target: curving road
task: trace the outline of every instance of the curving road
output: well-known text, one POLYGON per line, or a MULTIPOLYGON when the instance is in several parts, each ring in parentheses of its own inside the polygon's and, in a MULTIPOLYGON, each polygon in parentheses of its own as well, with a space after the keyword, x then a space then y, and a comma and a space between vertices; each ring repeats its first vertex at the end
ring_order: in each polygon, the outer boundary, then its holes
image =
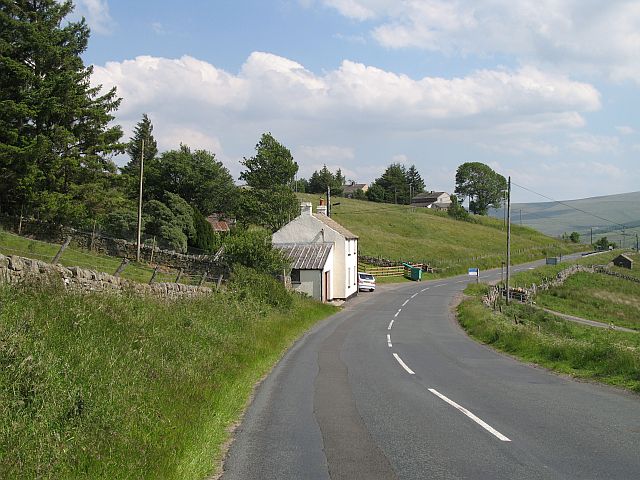
MULTIPOLYGON (((468 276, 442 280, 408 284, 382 286, 374 294, 362 293, 338 314, 318 325, 293 346, 259 388, 237 433, 224 466, 224 480, 311 479, 633 479, 640 478, 640 397, 612 388, 574 381, 522 363, 470 340, 455 322, 451 313, 451 304, 468 282, 468 276)), ((499 270, 483 273, 482 281, 499 279, 499 270)), ((514 268, 529 268, 532 264, 514 268)))

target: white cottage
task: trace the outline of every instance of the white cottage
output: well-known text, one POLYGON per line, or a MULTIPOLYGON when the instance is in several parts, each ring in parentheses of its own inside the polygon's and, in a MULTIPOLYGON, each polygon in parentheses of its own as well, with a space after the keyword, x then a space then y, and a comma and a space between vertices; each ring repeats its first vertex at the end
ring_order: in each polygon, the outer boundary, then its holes
POLYGON ((313 214, 311 202, 303 202, 301 206, 301 214, 272 235, 273 246, 286 252, 292 262, 292 282, 295 288, 323 301, 329 301, 335 299, 346 299, 357 294, 357 273, 358 237, 326 215, 326 206, 319 206, 317 212, 313 214), (321 298, 317 295, 321 291, 321 298))

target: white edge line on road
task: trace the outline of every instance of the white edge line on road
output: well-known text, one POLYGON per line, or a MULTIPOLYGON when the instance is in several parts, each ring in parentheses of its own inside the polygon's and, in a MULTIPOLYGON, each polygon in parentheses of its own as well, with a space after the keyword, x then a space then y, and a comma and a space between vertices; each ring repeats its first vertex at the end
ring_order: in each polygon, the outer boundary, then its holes
POLYGON ((396 318, 402 310, 403 309, 399 309, 394 316, 394 318, 396 318))
POLYGON ((445 286, 447 284, 441 284, 437 285, 434 285, 434 288, 437 287, 445 286))
POLYGON ((405 301, 402 305, 403 308, 409 301, 409 299, 405 300, 405 301))
POLYGON ((425 288, 420 291, 423 292, 424 292, 428 290, 430 288, 428 287, 425 288))
POLYGON ((390 349, 392 346, 390 334, 387 334, 387 342, 390 349))
POLYGON ((394 322, 394 320, 392 319, 388 326, 388 330, 391 330, 394 322))
POLYGON ((429 388, 428 390, 435 395, 461 412, 495 436, 499 439, 504 442, 510 442, 510 439, 499 432, 482 420, 469 411, 452 400, 451 400, 433 388, 429 388))
POLYGON ((412 300, 414 298, 419 294, 417 293, 416 293, 411 296, 412 300))
POLYGON ((401 366, 410 374, 413 375, 415 374, 402 360, 396 353, 393 353, 393 355, 401 366))
POLYGON ((459 280, 461 281, 457 281, 456 283, 463 283, 467 280, 459 280))

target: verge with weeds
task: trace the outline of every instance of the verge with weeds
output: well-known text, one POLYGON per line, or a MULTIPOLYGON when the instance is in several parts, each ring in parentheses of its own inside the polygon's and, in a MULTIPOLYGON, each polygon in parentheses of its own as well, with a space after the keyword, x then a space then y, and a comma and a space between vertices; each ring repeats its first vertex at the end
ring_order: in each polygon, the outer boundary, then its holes
POLYGON ((310 326, 336 309, 286 292, 276 281, 245 269, 229 286, 228 291, 207 298, 171 302, 131 296, 71 295, 54 288, 0 287, 0 478, 43 479, 103 478, 194 479, 209 475, 220 460, 221 446, 228 437, 228 427, 239 418, 255 384, 278 359, 286 348, 310 326))
POLYGON ((515 303, 502 307, 502 312, 494 311, 483 304, 481 298, 487 287, 483 285, 472 285, 464 291, 468 296, 458 307, 458 318, 461 325, 471 336, 481 342, 530 362, 536 363, 555 371, 581 378, 593 380, 624 387, 635 392, 640 392, 640 335, 636 334, 588 327, 568 322, 531 306, 515 303))

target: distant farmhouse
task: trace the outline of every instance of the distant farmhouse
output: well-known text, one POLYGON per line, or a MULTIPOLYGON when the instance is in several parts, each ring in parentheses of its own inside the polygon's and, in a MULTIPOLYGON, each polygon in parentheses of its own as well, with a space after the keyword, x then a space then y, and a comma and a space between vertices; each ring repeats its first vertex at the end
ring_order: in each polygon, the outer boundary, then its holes
POLYGON ((291 278, 293 288, 318 300, 325 302, 335 299, 346 299, 357 294, 357 271, 358 237, 326 215, 326 205, 319 205, 316 213, 312 213, 312 204, 304 201, 301 205, 301 214, 272 235, 273 246, 281 250, 290 260, 292 269, 291 278))
POLYGON ((368 185, 363 183, 356 183, 352 181, 348 184, 343 186, 343 196, 348 198, 352 198, 357 190, 361 190, 365 194, 368 189, 368 185))
POLYGON ((235 219, 230 219, 224 218, 223 214, 212 214, 206 218, 207 221, 212 227, 215 233, 229 233, 231 228, 231 227, 235 226, 235 219))
POLYGON ((445 192, 438 192, 432 191, 419 194, 413 197, 411 201, 411 206, 416 207, 428 208, 438 210, 446 210, 450 206, 452 202, 449 194, 445 192))

